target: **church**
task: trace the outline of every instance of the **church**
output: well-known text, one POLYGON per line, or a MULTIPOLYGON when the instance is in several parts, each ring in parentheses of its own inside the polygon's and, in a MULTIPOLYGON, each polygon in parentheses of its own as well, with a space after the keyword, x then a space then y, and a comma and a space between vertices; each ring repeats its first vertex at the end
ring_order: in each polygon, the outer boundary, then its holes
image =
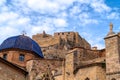
POLYGON ((35 35, 32 36, 32 39, 24 34, 20 35, 17 35, 10 37, 3 41, 3 42, 0 46, 0 80, 120 80, 120 33, 115 33, 113 30, 113 25, 111 22, 109 26, 111 28, 110 29, 108 33, 104 38, 105 42, 105 48, 100 50, 95 47, 91 47, 90 43, 88 43, 85 39, 80 36, 78 32, 55 32, 54 35, 47 34, 44 30, 43 33, 39 33, 35 35))

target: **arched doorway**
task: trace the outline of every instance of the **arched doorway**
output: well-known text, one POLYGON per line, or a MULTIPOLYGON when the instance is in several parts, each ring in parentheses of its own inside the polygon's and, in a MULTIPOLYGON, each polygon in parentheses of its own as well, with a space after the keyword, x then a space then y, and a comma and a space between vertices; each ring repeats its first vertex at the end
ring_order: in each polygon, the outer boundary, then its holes
POLYGON ((90 80, 88 77, 84 80, 90 80))

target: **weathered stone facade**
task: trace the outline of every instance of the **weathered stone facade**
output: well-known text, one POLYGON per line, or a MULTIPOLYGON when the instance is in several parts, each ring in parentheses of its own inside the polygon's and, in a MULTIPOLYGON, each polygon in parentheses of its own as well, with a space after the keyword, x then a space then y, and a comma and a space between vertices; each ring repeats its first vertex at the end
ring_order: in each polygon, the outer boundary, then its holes
POLYGON ((6 53, 6 60, 7 60, 12 63, 13 63, 22 67, 26 67, 26 64, 27 60, 38 58, 39 58, 37 54, 36 56, 33 52, 29 51, 22 50, 16 49, 9 49, 5 50, 2 50, 0 53, 0 57, 3 57, 6 53), (20 54, 23 54, 25 56, 24 61, 20 61, 19 58, 20 54))
POLYGON ((119 34, 120 33, 116 34, 112 31, 113 26, 114 25, 110 24, 110 31, 106 37, 105 36, 106 50, 106 72, 107 76, 106 74, 106 80, 112 80, 113 79, 120 80, 120 76, 119 78, 120 74, 120 38, 119 34))
POLYGON ((0 58, 0 80, 27 80, 27 72, 12 64, 7 61, 0 58))
POLYGON ((75 73, 75 80, 86 80, 88 78, 90 80, 106 80, 106 78, 105 74, 106 76, 105 72, 105 68, 102 68, 102 64, 93 64, 95 65, 90 65, 86 67, 86 66, 79 69, 77 73, 76 75, 75 73))
POLYGON ((91 45, 76 32, 55 32, 53 36, 45 33, 45 31, 44 30, 42 34, 37 34, 32 36, 35 41, 41 46, 42 51, 44 55, 44 59, 39 56, 33 51, 27 50, 29 51, 24 50, 11 48, 2 50, 0 52, 0 62, 0 71, 1 75, 3 72, 3 76, 0 75, 0 80, 48 80, 120 80, 120 33, 117 33, 117 34, 113 32, 113 25, 111 22, 110 26, 110 30, 106 37, 104 38, 105 40, 105 48, 100 50, 99 50, 95 47, 91 48, 91 45), (19 58, 20 54, 24 54, 24 61, 19 61, 19 58), (7 58, 6 56, 7 53, 7 58), (8 64, 5 63, 7 62, 8 64), (9 77, 4 77, 7 76, 9 77))
POLYGON ((65 54, 69 51, 67 50, 70 50, 76 47, 82 47, 86 49, 91 49, 91 47, 89 43, 76 32, 62 32, 54 33, 54 36, 48 34, 47 35, 44 31, 43 34, 41 34, 33 35, 33 38, 41 47, 45 58, 50 59, 54 59, 52 58, 57 59, 63 59, 65 58, 65 54))
POLYGON ((56 75, 56 77, 58 73, 58 75, 62 75, 63 71, 62 73, 62 68, 63 64, 62 66, 63 61, 56 60, 44 59, 36 59, 32 60, 29 60, 26 65, 27 70, 29 74, 28 73, 29 79, 30 80, 37 80, 41 79, 46 72, 48 72, 48 68, 49 70, 52 74, 52 76, 56 75))

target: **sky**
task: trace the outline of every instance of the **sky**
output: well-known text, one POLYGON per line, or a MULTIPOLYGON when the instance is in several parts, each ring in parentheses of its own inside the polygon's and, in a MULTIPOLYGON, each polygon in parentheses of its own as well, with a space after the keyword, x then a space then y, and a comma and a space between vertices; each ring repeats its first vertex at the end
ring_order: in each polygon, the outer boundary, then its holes
POLYGON ((120 0, 0 0, 0 43, 1 43, 7 38, 12 36, 21 35, 23 30, 24 31, 28 34, 26 35, 32 37, 32 35, 34 35, 38 33, 42 33, 44 29, 44 31, 49 34, 54 34, 54 32, 59 32, 72 31, 77 32, 90 43, 92 47, 97 46, 99 50, 100 49, 103 49, 105 46, 104 42, 104 38, 107 34, 109 31, 109 23, 112 22, 114 27, 114 32, 116 32, 116 33, 120 31, 120 4, 120 0))

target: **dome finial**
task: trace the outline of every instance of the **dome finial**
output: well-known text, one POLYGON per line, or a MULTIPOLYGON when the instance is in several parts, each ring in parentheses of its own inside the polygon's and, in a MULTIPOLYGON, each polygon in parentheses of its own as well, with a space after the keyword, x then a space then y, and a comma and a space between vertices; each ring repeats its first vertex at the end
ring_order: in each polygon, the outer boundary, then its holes
POLYGON ((25 30, 23 30, 22 33, 23 37, 24 36, 27 34, 25 30))

